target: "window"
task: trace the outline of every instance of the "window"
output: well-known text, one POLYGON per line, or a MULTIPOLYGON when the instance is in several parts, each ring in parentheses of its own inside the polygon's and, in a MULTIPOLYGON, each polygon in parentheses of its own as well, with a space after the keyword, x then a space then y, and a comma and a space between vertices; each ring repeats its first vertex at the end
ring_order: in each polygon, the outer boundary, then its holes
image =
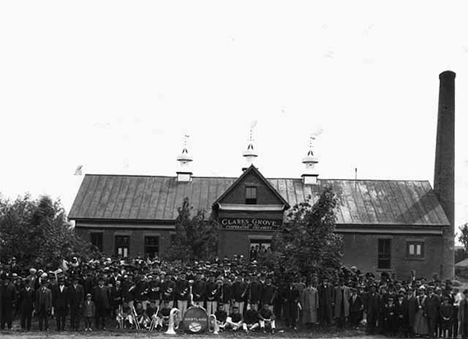
POLYGON ((145 239, 145 249, 144 247, 145 253, 145 257, 153 258, 158 257, 159 253, 159 237, 157 236, 146 236, 145 239))
POLYGON ((116 236, 115 239, 115 247, 116 255, 120 256, 125 258, 129 256, 129 249, 130 237, 128 236, 116 236))
POLYGON ((407 241, 406 246, 406 257, 409 259, 424 259, 424 242, 420 241, 407 241))
POLYGON ((259 256, 268 252, 271 251, 271 239, 251 239, 250 242, 249 260, 257 260, 259 256))
POLYGON ((246 186, 246 204, 256 204, 257 202, 257 187, 251 186, 246 186))
POLYGON ((377 268, 380 269, 390 269, 391 267, 391 239, 378 239, 378 264, 377 268))
POLYGON ((92 245, 95 246, 101 253, 103 250, 103 233, 101 232, 91 232, 90 235, 92 245))

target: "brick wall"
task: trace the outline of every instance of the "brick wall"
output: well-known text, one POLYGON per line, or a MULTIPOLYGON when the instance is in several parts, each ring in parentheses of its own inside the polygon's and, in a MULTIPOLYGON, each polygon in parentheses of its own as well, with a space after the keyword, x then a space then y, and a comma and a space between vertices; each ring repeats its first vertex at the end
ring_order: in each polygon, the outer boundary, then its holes
POLYGON ((344 246, 344 251, 343 264, 349 268, 354 265, 364 272, 383 272, 377 266, 378 238, 391 238, 391 269, 387 271, 396 273, 398 278, 404 278, 408 277, 411 270, 415 270, 418 277, 422 276, 430 278, 434 272, 440 274, 443 261, 441 253, 443 237, 439 236, 420 236, 398 235, 355 234, 343 234, 344 246), (424 259, 407 259, 407 241, 424 241, 424 259))

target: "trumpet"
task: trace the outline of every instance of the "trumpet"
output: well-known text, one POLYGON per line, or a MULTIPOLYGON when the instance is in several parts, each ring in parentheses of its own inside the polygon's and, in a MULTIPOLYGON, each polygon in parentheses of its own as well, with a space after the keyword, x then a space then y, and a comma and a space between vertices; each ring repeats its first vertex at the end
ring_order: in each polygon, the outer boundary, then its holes
POLYGON ((219 333, 219 325, 218 325, 216 316, 214 314, 210 314, 209 318, 211 322, 212 319, 213 321, 213 334, 218 335, 219 333))
POLYGON ((175 329, 179 328, 178 327, 178 322, 175 321, 176 315, 178 318, 178 316, 180 312, 177 308, 172 308, 171 312, 170 310, 169 320, 168 329, 165 333, 166 334, 174 335, 176 334, 175 329))
POLYGON ((141 329, 138 318, 138 315, 134 306, 132 304, 131 309, 134 320, 135 326, 138 331, 142 330, 141 329))
POLYGON ((149 331, 153 331, 157 327, 158 323, 158 319, 157 315, 159 312, 159 306, 158 306, 154 314, 152 315, 151 320, 149 331))

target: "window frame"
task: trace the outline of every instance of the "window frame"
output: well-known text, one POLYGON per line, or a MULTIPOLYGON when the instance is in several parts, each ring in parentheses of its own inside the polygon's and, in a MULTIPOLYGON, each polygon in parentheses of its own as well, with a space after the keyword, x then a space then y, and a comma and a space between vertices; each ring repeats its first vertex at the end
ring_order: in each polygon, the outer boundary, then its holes
POLYGON ((377 269, 380 270, 391 270, 392 268, 392 239, 390 238, 378 238, 377 249, 377 269), (382 262, 385 262, 388 261, 388 265, 382 265, 382 262), (381 248, 381 243, 384 244, 382 251, 381 248))
POLYGON ((144 255, 146 259, 148 253, 147 249, 148 245, 147 243, 147 239, 152 238, 157 238, 157 244, 155 245, 150 245, 150 248, 158 247, 157 248, 156 256, 159 258, 160 250, 160 244, 161 240, 159 235, 144 235, 144 255))
POLYGON ((257 186, 250 185, 246 185, 245 188, 245 203, 249 205, 253 205, 257 204, 258 194, 257 190, 257 186))
POLYGON ((103 252, 104 232, 99 232, 93 231, 95 232, 90 232, 90 240, 91 244, 97 248, 101 252, 103 252), (94 235, 95 236, 99 236, 100 238, 100 246, 95 244, 93 240, 94 235))
POLYGON ((411 260, 425 260, 425 242, 421 240, 406 240, 406 259, 411 260), (410 254, 410 246, 415 246, 414 248, 415 252, 414 254, 410 254), (418 245, 422 246, 421 247, 421 249, 420 253, 422 254, 416 254, 418 245))
POLYGON ((120 255, 123 257, 121 258, 126 258, 130 257, 130 235, 115 235, 114 237, 115 253, 118 257, 120 255), (126 247, 124 246, 119 246, 117 240, 119 238, 128 238, 128 243, 126 247), (124 256, 124 251, 125 247, 127 250, 127 254, 128 255, 124 256), (122 254, 119 254, 119 248, 122 248, 122 254))

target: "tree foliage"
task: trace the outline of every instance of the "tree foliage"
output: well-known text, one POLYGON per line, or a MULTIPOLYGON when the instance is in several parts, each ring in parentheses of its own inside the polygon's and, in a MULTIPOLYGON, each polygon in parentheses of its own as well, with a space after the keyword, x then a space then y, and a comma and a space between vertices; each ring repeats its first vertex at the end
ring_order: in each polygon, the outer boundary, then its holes
POLYGON ((178 216, 176 220, 175 227, 176 234, 174 242, 164 256, 170 260, 181 260, 185 261, 204 260, 209 260, 216 256, 218 235, 218 226, 216 222, 210 218, 207 218, 204 210, 198 210, 194 217, 191 216, 192 208, 188 198, 185 198, 182 204, 178 209, 178 216))
POLYGON ((335 210, 337 203, 337 199, 331 188, 327 187, 322 193, 319 199, 313 206, 307 201, 295 205, 288 214, 289 224, 287 228, 282 231, 278 231, 274 236, 272 240, 272 251, 259 259, 272 269, 285 273, 297 272, 307 275, 314 273, 324 275, 341 267, 341 261, 343 245, 342 237, 334 232, 336 219, 335 210))
POLYGON ((12 201, 0 197, 0 257, 5 260, 14 256, 19 264, 30 265, 38 264, 44 266, 48 265, 56 268, 61 263, 62 259, 74 255, 86 257, 90 252, 90 245, 75 235, 74 230, 67 220, 66 213, 59 200, 53 201, 47 196, 43 196, 36 200, 31 199, 29 194, 12 201))
POLYGON ((466 223, 459 227, 460 234, 458 238, 459 241, 463 244, 465 252, 468 252, 468 223, 466 223))

